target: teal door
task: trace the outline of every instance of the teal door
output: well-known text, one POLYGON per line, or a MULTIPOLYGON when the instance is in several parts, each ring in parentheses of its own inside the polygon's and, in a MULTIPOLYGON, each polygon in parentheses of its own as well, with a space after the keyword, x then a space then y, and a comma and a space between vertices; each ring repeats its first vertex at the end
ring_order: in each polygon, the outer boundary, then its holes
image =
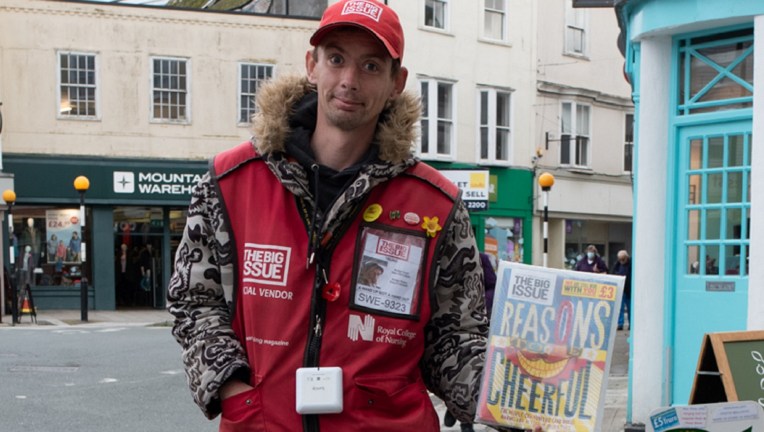
POLYGON ((672 393, 671 403, 686 404, 689 400, 703 335, 707 333, 745 329, 747 316, 748 260, 750 217, 750 188, 751 120, 746 120, 680 128, 677 135, 678 153, 674 265, 673 299, 673 327, 671 334, 670 386, 672 393))

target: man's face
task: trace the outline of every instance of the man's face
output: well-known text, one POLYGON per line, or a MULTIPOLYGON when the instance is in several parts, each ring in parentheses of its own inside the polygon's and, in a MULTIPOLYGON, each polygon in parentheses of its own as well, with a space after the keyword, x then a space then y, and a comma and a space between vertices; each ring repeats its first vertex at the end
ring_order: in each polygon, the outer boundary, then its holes
POLYGON ((328 124, 344 131, 353 131, 360 128, 375 128, 379 115, 384 108, 387 101, 397 96, 404 89, 407 72, 403 67, 395 77, 391 75, 392 59, 380 41, 366 31, 349 27, 335 30, 325 36, 316 51, 315 58, 313 52, 309 51, 306 56, 306 64, 309 81, 317 86, 319 121, 325 120, 328 124))

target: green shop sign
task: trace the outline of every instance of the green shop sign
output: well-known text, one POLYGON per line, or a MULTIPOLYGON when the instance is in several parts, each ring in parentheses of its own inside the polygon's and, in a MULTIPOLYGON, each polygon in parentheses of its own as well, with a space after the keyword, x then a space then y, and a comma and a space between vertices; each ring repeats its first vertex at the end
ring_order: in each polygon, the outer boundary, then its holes
POLYGON ((56 203, 66 203, 79 200, 79 195, 72 183, 77 176, 84 175, 90 180, 90 187, 85 195, 87 202, 110 204, 162 203, 172 205, 187 205, 190 199, 191 191, 207 170, 207 162, 159 160, 89 158, 5 155, 4 160, 4 171, 14 174, 16 194, 18 203, 33 203, 37 202, 56 203))

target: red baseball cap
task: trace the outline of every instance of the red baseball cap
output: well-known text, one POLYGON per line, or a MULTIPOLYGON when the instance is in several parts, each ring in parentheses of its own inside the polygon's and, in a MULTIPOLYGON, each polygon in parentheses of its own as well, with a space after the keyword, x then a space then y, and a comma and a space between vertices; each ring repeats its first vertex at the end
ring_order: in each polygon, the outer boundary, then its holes
POLYGON ((401 59, 403 55, 404 45, 403 31, 397 14, 388 6, 375 0, 342 0, 328 7, 323 14, 319 27, 310 39, 311 46, 318 46, 325 35, 337 27, 352 26, 364 29, 372 33, 382 42, 393 59, 401 59))

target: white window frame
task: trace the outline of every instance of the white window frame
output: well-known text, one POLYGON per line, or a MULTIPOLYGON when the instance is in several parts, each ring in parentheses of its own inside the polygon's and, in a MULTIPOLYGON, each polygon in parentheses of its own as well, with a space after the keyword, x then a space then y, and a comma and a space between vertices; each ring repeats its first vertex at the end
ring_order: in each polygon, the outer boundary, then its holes
POLYGON ((509 39, 508 7, 509 0, 503 0, 503 9, 500 10, 488 7, 487 2, 492 0, 482 0, 481 21, 481 26, 482 39, 489 41, 508 43, 509 39), (501 36, 497 38, 489 34, 487 30, 486 23, 487 17, 490 13, 501 14, 501 36))
POLYGON ((149 114, 151 123, 187 124, 191 123, 192 116, 191 105, 191 58, 164 56, 150 56, 149 61, 150 74, 149 75, 149 114), (154 79, 155 75, 154 64, 156 60, 163 61, 173 61, 185 63, 185 89, 176 89, 154 88, 154 79), (185 94, 185 116, 176 119, 159 117, 155 117, 155 113, 154 96, 156 91, 174 91, 185 94))
POLYGON ((628 112, 624 114, 624 132, 623 161, 624 173, 632 173, 634 168, 634 159, 635 155, 634 150, 634 134, 636 126, 634 122, 634 113, 628 112), (630 145, 631 157, 631 165, 630 169, 626 170, 626 165, 627 149, 630 145), (628 140, 628 135, 627 133, 630 121, 629 118, 631 118, 632 130, 631 141, 628 140))
POLYGON ((56 54, 57 98, 57 104, 56 115, 58 119, 87 120, 100 120, 100 95, 99 58, 98 53, 92 52, 79 51, 59 50, 56 54), (71 111, 71 106, 68 102, 68 96, 66 102, 63 97, 62 90, 63 83, 61 79, 62 75, 62 69, 61 58, 63 55, 86 56, 94 58, 94 65, 93 69, 94 77, 94 84, 70 83, 65 84, 69 87, 94 88, 94 97, 95 111, 94 115, 85 115, 65 114, 71 111))
POLYGON ((425 29, 446 32, 450 32, 450 28, 451 0, 422 0, 422 25, 425 29), (443 8, 443 26, 439 27, 432 25, 427 24, 427 8, 428 2, 432 2, 442 4, 443 8))
POLYGON ((418 78, 418 87, 421 94, 423 84, 427 83, 428 95, 422 95, 422 116, 420 120, 420 132, 418 140, 417 151, 420 156, 424 159, 447 160, 454 160, 456 152, 457 118, 456 82, 448 80, 429 78, 418 78), (445 85, 449 87, 451 92, 451 101, 450 118, 438 116, 438 86, 445 85), (448 143, 448 152, 442 153, 438 153, 438 123, 445 122, 451 125, 450 139, 448 143), (422 152, 422 140, 425 135, 425 131, 421 129, 423 121, 428 121, 428 129, 426 132, 428 139, 428 152, 422 152))
POLYGON ((478 118, 477 116, 476 159, 481 163, 495 165, 510 165, 513 161, 514 137, 514 102, 513 91, 508 89, 483 87, 485 88, 478 88, 477 95, 478 118), (498 120, 497 115, 497 106, 499 94, 508 95, 509 124, 505 126, 501 126, 497 125, 498 120), (509 134, 506 144, 506 159, 498 159, 496 153, 497 134, 499 129, 506 130, 509 134), (488 98, 487 117, 487 123, 484 124, 482 120, 482 94, 486 94, 488 98), (488 131, 487 140, 487 157, 483 157, 483 148, 482 131, 486 127, 488 131))
POLYGON ((588 25, 589 17, 587 8, 574 8, 571 0, 566 0, 565 13, 564 43, 563 52, 567 55, 582 57, 588 57, 589 36, 588 25), (574 41, 572 37, 572 32, 580 32, 581 36, 581 49, 579 50, 572 48, 574 41))
POLYGON ((238 76, 237 123, 240 125, 250 125, 252 116, 256 111, 255 99, 258 91, 265 82, 274 76, 275 69, 275 65, 266 63, 242 62, 238 62, 238 76), (243 86, 243 74, 245 67, 255 69, 264 68, 267 72, 268 76, 264 79, 250 78, 255 84, 255 93, 245 92, 243 86), (250 101, 252 105, 248 107, 244 107, 242 101, 246 98, 250 101), (245 122, 242 118, 242 115, 245 110, 249 113, 245 122))
POLYGON ((562 101, 560 105, 560 165, 577 168, 590 169, 592 148, 591 132, 592 116, 593 111, 591 105, 581 104, 574 101, 562 101), (585 107, 588 111, 588 117, 586 127, 586 133, 580 131, 578 114, 585 107), (564 107, 569 104, 571 106, 570 113, 571 118, 569 119, 570 131, 565 131, 564 107), (585 151, 581 152, 578 146, 578 137, 587 139, 585 151), (569 145, 568 154, 571 160, 563 161, 563 146, 569 145), (585 159, 584 163, 576 163, 576 156, 580 156, 585 159), (570 139, 565 139, 566 134, 570 139))

